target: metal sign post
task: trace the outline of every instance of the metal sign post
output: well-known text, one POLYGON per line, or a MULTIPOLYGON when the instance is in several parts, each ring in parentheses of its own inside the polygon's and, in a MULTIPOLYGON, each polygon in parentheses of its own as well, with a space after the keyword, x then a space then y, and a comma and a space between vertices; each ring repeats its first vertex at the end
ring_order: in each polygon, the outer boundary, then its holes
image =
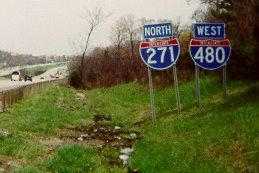
POLYGON ((223 69, 223 98, 225 98, 227 93, 226 92, 226 64, 230 57, 231 53, 231 45, 229 40, 225 38, 225 23, 198 23, 194 24, 193 33, 194 39, 191 39, 189 47, 189 50, 191 57, 195 64, 195 73, 196 91, 196 95, 198 107, 200 107, 200 90, 199 71, 199 67, 208 70, 214 70, 218 69, 222 67, 223 69))
POLYGON ((225 81, 227 81, 226 77, 227 79, 226 74, 226 63, 223 67, 223 71, 222 69, 223 73, 223 79, 222 77, 223 81, 222 80, 223 84, 223 98, 225 99, 227 95, 227 82, 225 81))
POLYGON ((163 23, 159 24, 144 25, 143 30, 143 36, 145 41, 141 42, 139 48, 140 56, 143 62, 147 65, 148 69, 148 73, 150 92, 151 115, 154 123, 156 120, 156 114, 154 94, 151 69, 158 70, 166 70, 173 66, 174 79, 176 96, 177 108, 179 114, 180 112, 180 98, 178 85, 177 74, 176 66, 175 65, 179 57, 180 53, 180 45, 178 39, 172 38, 173 34, 172 27, 171 23, 163 23), (147 39, 154 39, 154 41, 150 41, 147 39), (160 38, 162 40, 156 40, 160 38))
POLYGON ((181 111, 180 98, 179 89, 178 85, 177 70, 176 65, 173 65, 173 73, 174 79, 175 93, 176 98, 177 108, 178 113, 179 115, 181 111))
MULTIPOLYGON (((155 106, 154 91, 152 76, 152 73, 150 67, 148 67, 148 76, 149 82, 150 98, 150 109, 152 121, 154 123, 156 120, 156 110, 155 106)), ((148 39, 145 39, 145 41, 148 41, 148 39)))
POLYGON ((148 76, 149 80, 150 96, 150 105, 151 113, 152 121, 155 122, 156 120, 156 112, 155 108, 154 93, 153 86, 152 75, 151 70, 148 66, 148 76))
MULTIPOLYGON (((179 92, 177 75, 176 64, 180 54, 180 45, 178 40, 174 38, 175 39, 162 40, 158 40, 149 42, 145 41, 146 42, 141 42, 140 47, 140 54, 141 58, 146 65, 150 68, 149 71, 152 69, 159 70, 165 70, 171 67, 173 67, 173 71, 175 87, 176 102, 177 106, 178 113, 180 113, 180 96, 179 92)), ((152 79, 151 75, 149 75, 149 80, 151 81, 152 79)), ((150 92, 152 93, 153 88, 150 88, 150 92)), ((153 100, 151 97, 151 104, 153 104, 153 100)), ((152 87, 152 84, 150 84, 150 87, 152 87)), ((151 94, 150 95, 152 98, 151 94)))
POLYGON ((201 100, 200 91, 200 87, 199 72, 199 68, 195 63, 195 81, 196 93, 197 107, 200 107, 201 105, 201 100))

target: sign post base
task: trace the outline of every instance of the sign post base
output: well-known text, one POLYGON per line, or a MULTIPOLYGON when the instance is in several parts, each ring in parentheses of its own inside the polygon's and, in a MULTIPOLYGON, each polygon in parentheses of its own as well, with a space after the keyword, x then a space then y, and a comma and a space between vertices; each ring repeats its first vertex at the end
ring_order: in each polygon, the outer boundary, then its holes
POLYGON ((150 96, 150 101, 151 111, 151 115, 153 123, 156 121, 156 113, 155 108, 154 93, 153 86, 152 75, 151 70, 148 66, 148 76, 149 80, 150 96))
POLYGON ((177 109, 179 115, 181 112, 180 97, 178 84, 177 71, 176 65, 173 65, 173 73, 174 79, 175 93, 176 97, 177 109))
POLYGON ((201 100, 200 95, 200 85, 199 72, 199 68, 196 64, 195 67, 195 80, 196 92, 197 106, 199 109, 201 105, 201 101, 199 100, 201 100))
POLYGON ((223 71, 222 69, 223 73, 223 82, 222 80, 223 84, 223 98, 224 100, 227 96, 227 82, 225 81, 227 81, 226 77, 227 79, 226 74, 226 63, 223 67, 223 71))

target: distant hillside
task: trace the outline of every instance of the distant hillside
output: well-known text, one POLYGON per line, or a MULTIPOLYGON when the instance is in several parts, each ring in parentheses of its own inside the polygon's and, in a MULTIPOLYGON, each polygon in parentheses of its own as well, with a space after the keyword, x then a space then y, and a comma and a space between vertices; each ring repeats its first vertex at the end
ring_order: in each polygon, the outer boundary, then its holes
POLYGON ((28 65, 41 64, 45 63, 54 62, 65 61, 69 59, 69 57, 67 56, 34 56, 30 54, 23 54, 13 53, 5 51, 0 50, 0 67, 7 67, 23 65, 28 65))

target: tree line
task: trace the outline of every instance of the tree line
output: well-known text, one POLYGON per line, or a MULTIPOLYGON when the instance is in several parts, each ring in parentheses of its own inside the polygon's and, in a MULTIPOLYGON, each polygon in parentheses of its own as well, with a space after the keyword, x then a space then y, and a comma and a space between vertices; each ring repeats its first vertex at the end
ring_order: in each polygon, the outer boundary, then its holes
MULTIPOLYGON (((75 87, 80 88, 86 88, 107 87, 129 82, 136 81, 144 83, 147 82, 147 67, 142 61, 140 57, 138 48, 141 40, 141 32, 144 24, 159 22, 172 22, 174 30, 174 36, 179 39, 181 47, 181 52, 180 57, 177 63, 178 77, 182 80, 189 80, 193 78, 194 74, 194 65, 189 55, 189 42, 192 37, 192 26, 180 27, 180 21, 162 20, 156 21, 144 18, 136 19, 134 15, 129 15, 123 16, 117 21, 113 27, 110 35, 111 45, 107 47, 96 47, 90 53, 86 54, 89 39, 94 29, 104 18, 100 10, 95 13, 89 13, 90 23, 91 28, 87 37, 85 48, 82 55, 77 56, 70 64, 70 84, 75 87)), ((251 80, 258 80, 259 77, 257 65, 259 65, 258 56, 258 13, 258 3, 254 0, 200 0, 201 7, 193 13, 193 19, 198 22, 221 22, 226 23, 227 38, 231 39, 232 49, 232 55, 228 63, 228 74, 231 79, 237 79, 241 78, 251 80)), ((155 84, 162 87, 172 84, 173 81, 172 68, 164 71, 152 71, 155 84)), ((209 72, 201 70, 204 75, 209 72)), ((220 74, 220 69, 215 72, 220 74)))
POLYGON ((252 80, 258 80, 259 76, 258 66, 259 64, 259 32, 259 20, 258 22, 259 15, 259 5, 258 0, 201 0, 201 7, 194 13, 193 17, 196 21, 215 22, 222 22, 226 24, 226 33, 231 42, 232 48, 232 54, 230 60, 228 64, 228 71, 231 78, 242 78, 252 80))
POLYGON ((53 56, 55 55, 49 56, 45 55, 39 56, 35 56, 31 54, 24 54, 14 53, 6 51, 0 50, 0 68, 10 67, 17 66, 33 65, 38 64, 42 64, 54 62, 67 61, 71 59, 71 58, 72 57, 63 55, 64 56, 53 56))

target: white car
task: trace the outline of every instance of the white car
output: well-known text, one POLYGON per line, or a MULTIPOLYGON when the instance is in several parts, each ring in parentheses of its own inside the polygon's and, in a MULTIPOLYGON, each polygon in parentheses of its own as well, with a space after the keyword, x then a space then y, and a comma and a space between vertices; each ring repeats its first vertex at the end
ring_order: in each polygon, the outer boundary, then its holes
POLYGON ((11 81, 21 81, 22 79, 19 71, 14 71, 11 76, 11 81))

